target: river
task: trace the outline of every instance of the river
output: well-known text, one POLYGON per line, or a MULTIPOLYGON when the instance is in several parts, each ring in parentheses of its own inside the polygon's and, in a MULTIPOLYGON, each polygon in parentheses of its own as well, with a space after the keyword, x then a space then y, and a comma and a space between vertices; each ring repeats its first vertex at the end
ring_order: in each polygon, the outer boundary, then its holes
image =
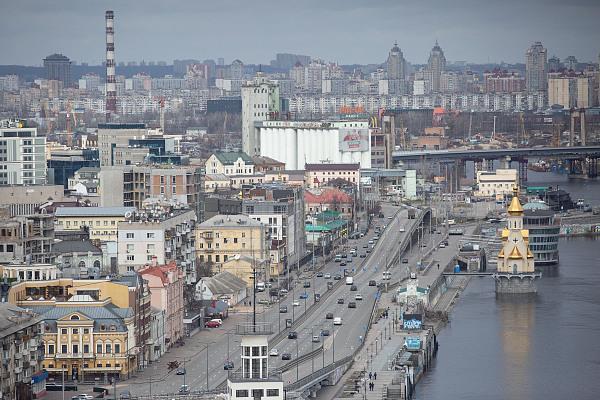
MULTIPOLYGON (((538 295, 528 297, 497 298, 494 292, 494 281, 490 278, 473 278, 459 299, 451 315, 451 322, 439 335, 440 351, 433 367, 418 384, 415 398, 419 400, 479 399, 600 399, 600 249, 600 238, 591 238, 561 239, 559 247, 561 261, 559 265, 542 269, 543 277, 538 283, 538 295)), ((540 174, 541 179, 530 180, 529 185, 556 184, 572 193, 572 199, 583 198, 597 206, 600 201, 600 182, 580 181, 567 181, 565 177, 551 174, 540 174)))

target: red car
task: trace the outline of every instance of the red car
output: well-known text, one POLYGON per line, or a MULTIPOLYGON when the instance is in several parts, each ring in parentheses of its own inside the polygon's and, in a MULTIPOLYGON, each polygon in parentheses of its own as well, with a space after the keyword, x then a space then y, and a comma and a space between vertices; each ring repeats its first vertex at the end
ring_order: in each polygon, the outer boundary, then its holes
POLYGON ((219 322, 217 321, 209 321, 205 323, 205 327, 210 328, 216 328, 220 326, 219 322))

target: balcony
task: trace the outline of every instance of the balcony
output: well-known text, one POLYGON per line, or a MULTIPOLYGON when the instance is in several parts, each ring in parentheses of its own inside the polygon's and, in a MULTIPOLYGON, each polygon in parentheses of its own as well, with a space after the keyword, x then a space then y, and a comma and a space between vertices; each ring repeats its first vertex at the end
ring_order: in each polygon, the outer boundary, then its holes
POLYGON ((36 338, 31 338, 29 341, 29 346, 32 351, 37 349, 37 348, 39 344, 39 340, 36 338))
POLYGON ((202 235, 202 237, 206 240, 213 240, 214 238, 213 232, 204 232, 202 235))
POLYGON ((19 374, 23 372, 23 368, 19 366, 20 367, 15 367, 14 369, 14 373, 17 374, 19 374))
POLYGON ((23 356, 22 353, 18 352, 16 352, 14 356, 14 358, 18 360, 18 359, 22 359, 23 356))

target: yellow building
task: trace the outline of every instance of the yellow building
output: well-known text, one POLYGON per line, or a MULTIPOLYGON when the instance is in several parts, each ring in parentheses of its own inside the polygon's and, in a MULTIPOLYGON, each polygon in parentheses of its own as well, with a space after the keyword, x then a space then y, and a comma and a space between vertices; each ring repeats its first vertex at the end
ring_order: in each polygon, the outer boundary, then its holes
POLYGON ((149 360, 150 301, 150 294, 147 287, 140 289, 126 281, 56 279, 51 281, 22 282, 11 287, 7 302, 37 312, 45 322, 43 336, 45 352, 44 367, 52 376, 59 377, 63 372, 71 379, 85 380, 104 379, 116 375, 125 377, 149 360), (139 290, 143 290, 140 294, 135 294, 139 290))
POLYGON ((200 263, 206 263, 212 265, 215 273, 223 270, 223 264, 237 256, 256 260, 258 279, 263 280, 268 280, 270 274, 268 265, 260 260, 269 260, 269 246, 270 240, 267 227, 259 222, 244 215, 217 215, 196 226, 196 253, 200 263))
POLYGON ((91 240, 108 241, 117 241, 118 223, 126 220, 126 217, 135 211, 135 207, 58 207, 55 213, 56 225, 56 230, 70 230, 77 231, 88 227, 91 240))

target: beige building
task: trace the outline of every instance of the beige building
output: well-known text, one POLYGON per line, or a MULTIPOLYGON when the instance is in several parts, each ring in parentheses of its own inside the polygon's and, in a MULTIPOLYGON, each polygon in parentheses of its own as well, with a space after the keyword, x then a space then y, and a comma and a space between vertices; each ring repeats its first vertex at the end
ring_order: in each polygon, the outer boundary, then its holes
POLYGON ((135 207, 60 207, 55 211, 56 226, 56 230, 69 230, 78 231, 84 227, 88 227, 90 240, 107 241, 117 241, 118 223, 123 221, 135 211, 135 207))
POLYGON ((317 188, 328 185, 331 181, 340 180, 344 180, 358 187, 360 182, 360 163, 349 163, 345 164, 335 163, 324 163, 322 164, 305 164, 305 171, 306 176, 305 180, 307 188, 317 188))
POLYGON ((492 197, 501 198, 512 193, 514 187, 518 185, 518 171, 515 169, 498 169, 495 171, 477 171, 477 183, 478 187, 474 194, 477 197, 492 197))
POLYGON ((550 106, 556 104, 568 108, 588 108, 597 105, 595 94, 595 80, 593 76, 588 76, 580 74, 577 75, 573 74, 551 73, 548 82, 548 102, 550 106))
POLYGON ((501 238, 503 246, 497 257, 497 269, 499 273, 510 273, 514 274, 531 273, 535 272, 534 263, 534 256, 529 247, 529 229, 523 229, 523 210, 515 190, 515 193, 508 209, 507 227, 502 230, 501 238))
MULTIPOLYGON (((213 265, 213 272, 220 272, 224 263, 236 256, 245 256, 260 260, 269 260, 269 254, 270 238, 266 227, 255 220, 244 215, 217 215, 196 226, 196 253, 200 263, 207 263, 213 265)), ((261 279, 268 279, 268 267, 260 271, 261 279)))
POLYGON ((100 156, 100 167, 117 165, 114 158, 114 147, 127 147, 130 139, 141 138, 147 135, 147 130, 144 124, 136 123, 107 123, 105 124, 99 124, 98 131, 98 145, 100 156))
MULTIPOLYGON (((253 272, 255 268, 257 271, 264 271, 268 267, 268 263, 266 259, 255 259, 249 256, 245 256, 235 255, 234 257, 230 258, 220 266, 216 272, 217 273, 227 272, 244 281, 249 286, 253 286, 253 272)), ((259 281, 263 281, 260 278, 259 281)))
POLYGON ((205 164, 205 169, 207 174, 223 174, 228 176, 241 175, 254 175, 254 161, 246 153, 240 152, 220 152, 220 151, 212 154, 207 160, 205 164))

